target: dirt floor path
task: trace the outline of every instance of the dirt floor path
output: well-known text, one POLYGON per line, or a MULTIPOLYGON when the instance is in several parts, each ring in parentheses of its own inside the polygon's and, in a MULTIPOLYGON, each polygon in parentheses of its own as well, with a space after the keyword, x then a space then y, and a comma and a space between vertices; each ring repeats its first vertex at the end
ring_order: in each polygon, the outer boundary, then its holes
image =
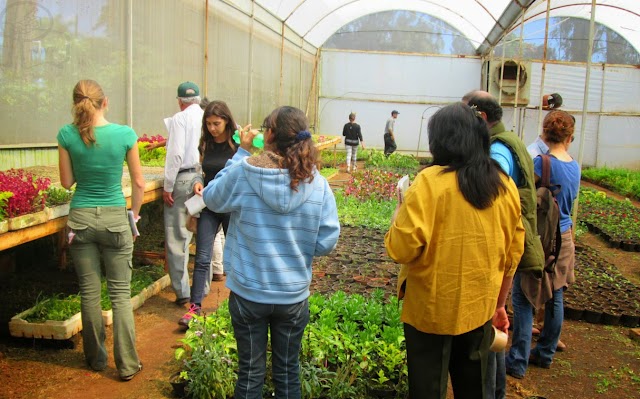
MULTIPOLYGON (((135 311, 138 352, 144 367, 142 372, 129 382, 121 382, 118 377, 112 355, 112 327, 107 327, 107 343, 110 356, 108 367, 104 372, 92 372, 85 366, 80 335, 75 336, 73 342, 75 348, 60 349, 42 340, 15 340, 0 345, 0 398, 22 399, 33 398, 121 398, 125 399, 144 398, 173 398, 172 388, 168 381, 170 375, 178 369, 178 363, 174 360, 174 351, 179 345, 178 341, 184 334, 178 327, 177 322, 187 309, 173 303, 175 296, 170 288, 166 288, 158 295, 146 301, 142 307, 135 311)), ((205 298, 203 306, 205 312, 214 312, 220 301, 228 298, 228 291, 224 286, 224 282, 214 282, 209 295, 205 298)))

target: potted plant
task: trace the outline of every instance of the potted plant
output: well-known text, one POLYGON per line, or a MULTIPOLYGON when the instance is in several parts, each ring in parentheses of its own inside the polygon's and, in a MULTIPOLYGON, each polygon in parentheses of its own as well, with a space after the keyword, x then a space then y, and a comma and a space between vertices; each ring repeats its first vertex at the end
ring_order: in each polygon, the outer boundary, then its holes
POLYGON ((231 333, 231 321, 228 309, 228 301, 224 301, 213 316, 202 315, 194 317, 184 338, 180 340, 182 346, 175 351, 175 359, 182 362, 182 368, 177 377, 174 375, 173 380, 179 382, 186 382, 185 392, 188 396, 196 398, 229 398, 233 396, 237 374, 237 351, 236 342, 231 333))
POLYGON ((61 187, 51 186, 45 191, 45 197, 46 211, 49 220, 55 219, 64 216, 68 215, 70 207, 70 202, 74 194, 74 190, 68 190, 61 187))
POLYGON ((8 198, 6 210, 8 216, 9 230, 16 230, 31 226, 36 224, 43 223, 47 220, 47 216, 44 211, 45 203, 45 198, 44 193, 48 188, 50 184, 50 179, 41 177, 36 178, 32 174, 21 169, 11 169, 6 171, 0 172, 0 192, 11 192, 13 195, 8 198))

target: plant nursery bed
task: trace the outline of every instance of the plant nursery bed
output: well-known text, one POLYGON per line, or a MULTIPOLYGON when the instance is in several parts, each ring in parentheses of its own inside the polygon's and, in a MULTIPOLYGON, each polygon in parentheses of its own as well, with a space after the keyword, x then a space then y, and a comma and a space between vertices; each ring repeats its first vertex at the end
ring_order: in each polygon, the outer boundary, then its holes
MULTIPOLYGON (((65 340, 70 338, 82 330, 81 312, 75 314, 69 319, 62 321, 54 321, 50 320, 40 323, 34 323, 24 320, 34 311, 35 306, 18 314, 11 319, 9 323, 9 331, 11 336, 27 338, 36 338, 60 340, 65 340)), ((142 306, 145 301, 157 294, 163 289, 169 285, 170 281, 168 273, 130 299, 134 310, 142 306)), ((113 315, 112 310, 102 310, 102 316, 106 326, 113 324, 113 315)))

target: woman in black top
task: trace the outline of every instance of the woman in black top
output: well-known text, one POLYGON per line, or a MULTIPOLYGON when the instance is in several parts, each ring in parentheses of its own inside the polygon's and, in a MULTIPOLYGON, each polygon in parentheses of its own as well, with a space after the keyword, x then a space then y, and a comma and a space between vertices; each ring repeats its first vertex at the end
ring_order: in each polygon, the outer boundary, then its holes
POLYGON ((362 137, 360 125, 355 122, 356 113, 349 113, 349 122, 344 125, 343 130, 343 135, 345 138, 345 143, 347 154, 346 158, 347 168, 347 172, 350 173, 351 169, 351 163, 353 163, 353 169, 355 172, 358 146, 361 142, 363 149, 365 148, 364 142, 362 137))
MULTIPOLYGON (((236 128, 236 124, 226 103, 222 101, 212 101, 205 108, 202 125, 202 133, 199 146, 203 176, 197 178, 193 186, 193 190, 196 195, 201 195, 204 188, 235 154, 237 147, 232 137, 236 128)), ((205 284, 210 275, 213 242, 220 225, 226 235, 230 217, 229 214, 221 214, 213 212, 206 208, 201 211, 198 222, 196 238, 196 251, 190 301, 191 305, 189 310, 177 323, 186 328, 193 316, 200 313, 201 305, 204 294, 205 284)))

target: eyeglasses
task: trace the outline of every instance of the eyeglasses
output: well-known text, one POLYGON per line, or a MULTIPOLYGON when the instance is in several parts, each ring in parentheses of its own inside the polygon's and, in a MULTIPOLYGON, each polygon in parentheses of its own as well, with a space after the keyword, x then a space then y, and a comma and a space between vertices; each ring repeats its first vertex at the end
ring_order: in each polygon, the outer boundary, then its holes
POLYGON ((258 132, 263 133, 270 128, 271 127, 269 127, 265 125, 261 125, 258 132))
POLYGON ((572 135, 571 139, 571 143, 573 143, 575 139, 575 135, 572 135))

